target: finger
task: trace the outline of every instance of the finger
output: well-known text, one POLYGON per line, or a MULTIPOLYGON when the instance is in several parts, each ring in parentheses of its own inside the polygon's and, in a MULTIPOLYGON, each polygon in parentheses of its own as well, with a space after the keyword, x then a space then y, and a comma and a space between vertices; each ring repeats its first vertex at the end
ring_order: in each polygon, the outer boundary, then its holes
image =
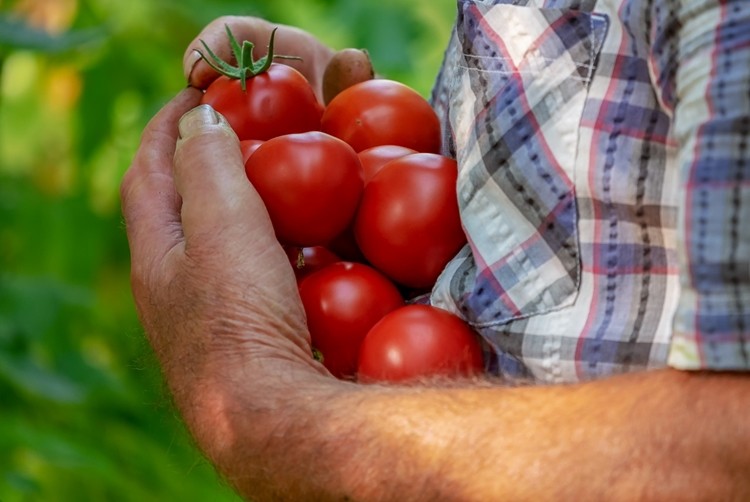
POLYGON ((208 24, 188 46, 183 57, 183 69, 185 77, 190 85, 204 90, 218 75, 199 55, 206 52, 201 41, 205 42, 218 57, 227 62, 235 63, 226 32, 227 26, 241 44, 245 39, 256 45, 253 52, 256 59, 265 56, 272 31, 277 28, 274 43, 274 53, 280 55, 299 56, 301 60, 278 59, 277 62, 282 62, 300 71, 308 80, 320 97, 321 82, 324 69, 333 54, 332 50, 321 43, 309 33, 294 27, 269 23, 265 20, 253 17, 227 16, 216 19, 208 24))
POLYGON ((180 222, 180 200, 175 187, 172 172, 173 159, 178 133, 177 125, 180 117, 197 104, 200 98, 200 91, 193 89, 187 89, 182 92, 157 113, 144 130, 139 148, 130 167, 124 176, 121 186, 121 197, 122 209, 130 244, 132 261, 135 266, 163 257, 182 237, 180 222))
POLYGON ((371 60, 367 51, 360 49, 349 48, 338 51, 334 54, 327 65, 322 78, 322 94, 326 105, 339 93, 349 87, 358 83, 374 78, 374 72, 371 60))
POLYGON ((246 176, 238 139, 225 119, 208 105, 200 105, 183 116, 179 124, 180 139, 177 144, 174 160, 174 174, 177 191, 182 199, 181 220, 187 246, 193 240, 203 243, 209 235, 215 237, 224 231, 245 236, 249 234, 275 239, 268 214, 260 197, 252 187, 246 176))
POLYGON ((220 275, 231 290, 232 284, 245 288, 252 283, 261 296, 254 304, 272 306, 260 313, 279 330, 273 336, 283 334, 309 355, 309 342, 301 304, 297 296, 297 287, 291 267, 275 235, 268 213, 262 200, 247 178, 238 139, 225 119, 208 105, 200 105, 183 116, 179 124, 180 135, 174 157, 174 173, 177 190, 182 199, 181 213, 184 236, 184 253, 190 265, 220 275))

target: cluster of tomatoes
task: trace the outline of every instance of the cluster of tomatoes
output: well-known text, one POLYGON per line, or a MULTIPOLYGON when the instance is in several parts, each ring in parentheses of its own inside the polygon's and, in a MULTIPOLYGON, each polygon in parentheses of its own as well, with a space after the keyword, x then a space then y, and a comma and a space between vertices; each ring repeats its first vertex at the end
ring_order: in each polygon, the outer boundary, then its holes
MULTIPOLYGON (((459 218, 455 189, 457 170, 455 161, 439 154, 441 139, 439 120, 429 103, 411 87, 386 79, 367 79, 341 91, 326 105, 321 105, 306 78, 290 66, 272 62, 273 36, 265 62, 239 65, 242 75, 231 74, 217 62, 215 67, 225 73, 206 89, 203 100, 225 116, 241 141, 247 177, 263 199, 279 242, 285 247, 296 274, 314 349, 324 364, 338 378, 399 381, 436 374, 467 375, 483 371, 482 352, 476 334, 462 320, 443 310, 406 301, 431 289, 446 264, 466 242, 459 218)), ((229 33, 238 61, 243 54, 229 33)))

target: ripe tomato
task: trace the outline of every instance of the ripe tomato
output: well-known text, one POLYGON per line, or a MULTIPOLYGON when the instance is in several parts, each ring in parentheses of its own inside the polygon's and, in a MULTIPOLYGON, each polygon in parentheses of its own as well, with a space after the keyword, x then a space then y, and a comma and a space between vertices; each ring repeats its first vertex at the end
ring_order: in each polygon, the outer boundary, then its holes
POLYGON ((281 136, 265 141, 246 162, 246 174, 266 205, 278 239, 283 244, 301 247, 323 245, 344 231, 353 219, 363 188, 361 165, 355 151, 343 141, 321 132, 309 132, 281 136))
POLYGON ((358 378, 363 381, 401 381, 437 375, 450 376, 469 376, 483 371, 483 358, 482 349, 477 335, 468 324, 447 311, 427 305, 409 305, 393 311, 382 318, 367 334, 361 346, 358 364, 358 378))
POLYGON ((366 185, 372 177, 389 161, 410 154, 419 153, 412 149, 396 145, 381 145, 362 151, 358 153, 363 169, 364 181, 366 185))
POLYGON ((356 372, 359 351, 362 340, 373 325, 386 314, 403 305, 403 300, 398 290, 390 281, 377 271, 365 265, 347 262, 340 262, 328 266, 308 276, 300 285, 300 294, 305 311, 313 345, 323 356, 323 364, 337 377, 352 377, 356 372))
POLYGON ((341 261, 339 257, 328 249, 321 246, 306 247, 302 248, 290 246, 286 246, 285 251, 293 268, 298 283, 307 276, 331 264, 341 261))
POLYGON ((454 160, 440 155, 420 153, 408 155, 391 161, 371 179, 365 188, 355 221, 355 238, 364 256, 372 265, 400 284, 417 289, 431 287, 447 263, 467 241, 460 222, 456 192, 457 166, 454 160))
POLYGON ((349 143, 358 152, 380 145, 399 145, 421 152, 439 153, 441 144, 441 136, 440 121, 429 103, 416 91, 405 85, 391 80, 381 79, 374 79, 358 83, 340 92, 327 106, 322 116, 321 125, 323 131, 340 138, 349 143))
POLYGON ((248 158, 252 155, 263 142, 262 140, 244 140, 240 142, 240 146, 243 159, 243 163, 246 163, 248 158))
POLYGON ((210 84, 200 101, 210 105, 226 118, 240 140, 265 140, 281 135, 319 130, 323 107, 318 101, 310 84, 300 72, 284 64, 272 63, 266 71, 248 79, 244 92, 238 79, 221 76, 210 84))

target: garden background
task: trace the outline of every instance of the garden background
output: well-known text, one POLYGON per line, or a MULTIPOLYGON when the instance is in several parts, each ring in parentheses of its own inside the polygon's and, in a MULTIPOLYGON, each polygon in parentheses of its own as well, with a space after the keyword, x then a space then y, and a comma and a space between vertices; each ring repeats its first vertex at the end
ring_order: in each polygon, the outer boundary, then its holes
POLYGON ((335 48, 353 47, 368 48, 378 73, 408 84, 428 96, 453 21, 455 6, 454 0, 132 0, 0 0, 0 502, 36 501, 238 501, 194 448, 166 397, 156 365, 137 320, 129 287, 129 254, 119 207, 118 185, 137 147, 141 131, 151 116, 185 85, 181 67, 183 50, 208 22, 223 14, 256 15, 307 29, 335 48))

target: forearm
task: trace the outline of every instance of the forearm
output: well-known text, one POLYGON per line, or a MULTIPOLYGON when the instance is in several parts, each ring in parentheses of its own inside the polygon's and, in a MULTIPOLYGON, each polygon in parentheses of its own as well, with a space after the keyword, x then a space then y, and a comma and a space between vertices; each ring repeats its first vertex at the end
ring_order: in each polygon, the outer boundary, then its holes
POLYGON ((203 426, 213 434, 201 442, 233 485, 254 500, 458 500, 561 500, 570 499, 629 500, 740 500, 750 496, 747 477, 750 461, 746 446, 750 433, 743 408, 750 389, 743 376, 686 374, 667 370, 621 377, 576 386, 507 388, 480 386, 420 388, 357 386, 302 372, 287 374, 296 390, 276 393, 276 403, 257 404, 242 398, 241 386, 221 401, 227 408, 220 414, 207 412, 193 417, 222 427, 203 426), (275 411, 292 410, 279 417, 275 411))

